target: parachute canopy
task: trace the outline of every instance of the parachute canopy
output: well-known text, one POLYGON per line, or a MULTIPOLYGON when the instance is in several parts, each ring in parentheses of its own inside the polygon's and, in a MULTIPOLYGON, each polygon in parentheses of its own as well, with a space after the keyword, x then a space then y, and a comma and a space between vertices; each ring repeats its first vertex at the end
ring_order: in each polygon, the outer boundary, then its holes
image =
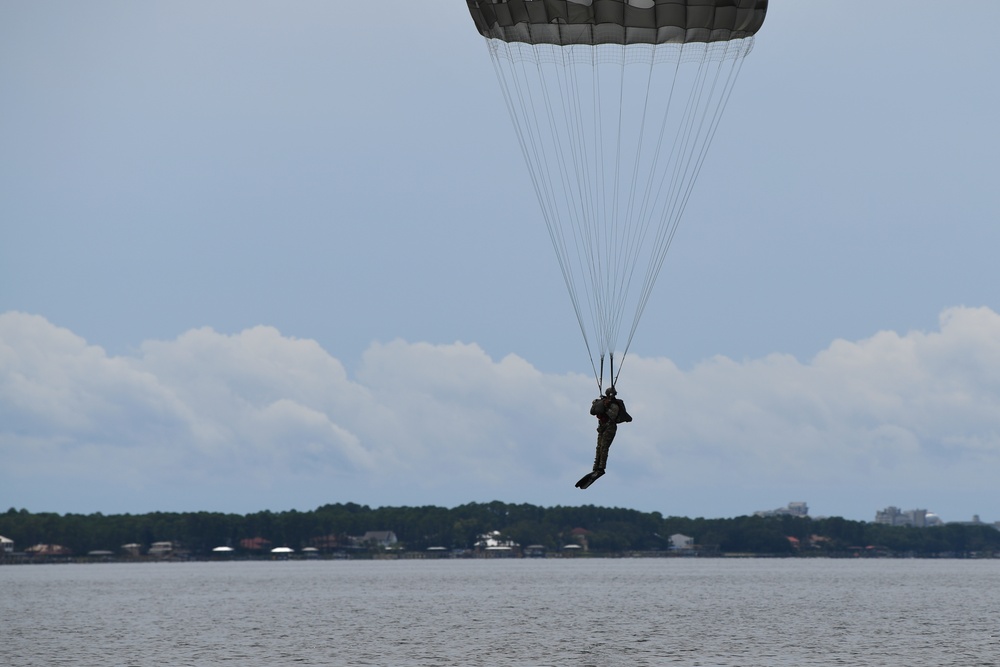
MULTIPOLYGON (((613 358, 618 351, 620 369, 686 206, 742 64, 766 15, 767 0, 466 0, 475 25, 486 41, 496 74, 544 218, 599 385, 603 379, 605 358, 611 361, 612 384, 616 379, 613 358), (631 321, 622 344, 622 324, 631 321)), ((710 195, 725 197, 726 183, 713 183, 710 195)))
POLYGON ((768 0, 466 0, 479 32, 485 37, 510 42, 561 44, 657 44, 725 41, 754 35, 762 25, 768 0))

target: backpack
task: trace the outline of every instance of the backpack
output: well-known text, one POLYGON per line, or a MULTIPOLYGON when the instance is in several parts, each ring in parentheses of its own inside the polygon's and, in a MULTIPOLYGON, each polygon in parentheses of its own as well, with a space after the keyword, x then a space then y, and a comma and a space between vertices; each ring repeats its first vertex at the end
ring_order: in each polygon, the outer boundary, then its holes
POLYGON ((624 402, 620 399, 614 399, 617 404, 619 409, 618 414, 616 419, 616 423, 621 423, 630 422, 633 420, 632 416, 627 413, 624 402))

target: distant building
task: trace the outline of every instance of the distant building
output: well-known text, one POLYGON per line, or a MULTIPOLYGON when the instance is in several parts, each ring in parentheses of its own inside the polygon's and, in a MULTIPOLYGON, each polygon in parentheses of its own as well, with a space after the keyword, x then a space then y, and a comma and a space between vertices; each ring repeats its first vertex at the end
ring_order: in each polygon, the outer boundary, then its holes
POLYGON ((0 535, 0 554, 8 555, 13 553, 14 549, 14 541, 10 539, 0 535))
POLYGON ((939 517, 935 514, 925 509, 913 509, 904 511, 894 506, 889 506, 882 510, 876 512, 874 523, 893 526, 902 526, 925 527, 939 525, 942 523, 939 517))
POLYGON ((694 549, 694 539, 692 537, 677 533, 669 536, 669 549, 679 551, 694 549))
POLYGON ((397 544, 398 540, 397 537, 393 531, 367 531, 362 539, 365 542, 378 544, 387 548, 397 544))
POLYGON ((785 515, 801 517, 808 517, 808 506, 806 502, 790 502, 786 507, 770 510, 766 510, 756 511, 753 515, 761 517, 786 516, 785 515))
POLYGON ((70 549, 64 546, 56 544, 37 544, 25 549, 26 553, 33 556, 68 556, 72 553, 70 549))
POLYGON ((141 553, 142 545, 138 543, 129 543, 121 546, 122 550, 127 554, 134 557, 139 556, 141 553))
POLYGON ((259 537, 248 538, 244 538, 239 541, 239 544, 241 548, 252 551, 261 551, 270 550, 272 543, 269 539, 257 536, 259 537))
POLYGON ((523 551, 525 557, 534 558, 542 558, 546 557, 546 546, 538 544, 533 544, 525 547, 523 551))
POLYGON ((165 558, 173 555, 173 554, 177 545, 171 541, 161 541, 157 542, 153 542, 147 552, 148 556, 165 558))
POLYGON ((486 555, 495 556, 506 556, 513 555, 520 546, 519 544, 509 539, 504 539, 500 531, 494 530, 479 536, 474 546, 477 551, 486 555))
POLYGON ((360 536, 346 536, 343 544, 337 546, 340 548, 368 550, 385 550, 394 548, 398 543, 398 539, 396 535, 393 531, 368 531, 360 536))

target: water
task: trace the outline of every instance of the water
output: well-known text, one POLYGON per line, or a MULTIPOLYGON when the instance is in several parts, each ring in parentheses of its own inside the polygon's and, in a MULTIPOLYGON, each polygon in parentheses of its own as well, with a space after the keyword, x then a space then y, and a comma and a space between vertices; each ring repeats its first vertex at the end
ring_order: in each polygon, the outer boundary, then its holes
POLYGON ((235 664, 248 667, 284 665, 364 666, 653 666, 664 665, 766 667, 816 665, 966 667, 1000 665, 1000 560, 918 560, 529 559, 523 560, 323 561, 0 566, 0 654, 5 665, 135 666, 235 664))

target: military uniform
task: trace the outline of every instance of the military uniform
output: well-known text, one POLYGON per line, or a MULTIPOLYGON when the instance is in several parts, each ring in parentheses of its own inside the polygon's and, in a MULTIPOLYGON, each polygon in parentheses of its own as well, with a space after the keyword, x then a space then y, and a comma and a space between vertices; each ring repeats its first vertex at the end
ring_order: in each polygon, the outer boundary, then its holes
POLYGON ((603 473, 606 467, 610 447, 616 435, 618 423, 632 421, 625 408, 623 401, 616 398, 614 390, 609 388, 607 394, 593 401, 590 413, 598 418, 597 434, 597 445, 593 471, 603 473))

